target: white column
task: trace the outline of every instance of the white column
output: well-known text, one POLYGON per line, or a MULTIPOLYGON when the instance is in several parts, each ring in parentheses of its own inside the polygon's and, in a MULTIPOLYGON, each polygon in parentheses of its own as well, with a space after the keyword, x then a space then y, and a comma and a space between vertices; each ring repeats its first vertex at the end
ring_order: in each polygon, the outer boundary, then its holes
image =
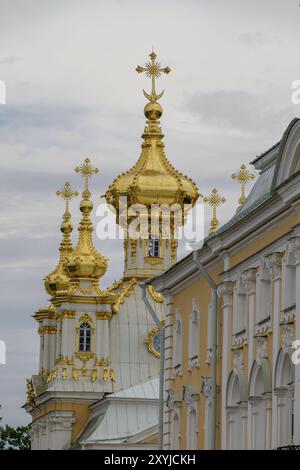
MULTIPOLYGON (((255 321, 256 287, 256 269, 250 269, 244 273, 243 278, 245 284, 247 296, 248 316, 247 330, 248 344, 248 367, 247 365, 248 373, 248 380, 249 380, 251 369, 253 363, 254 351, 254 341, 255 321)), ((252 442, 253 440, 252 436, 253 430, 253 406, 249 400, 248 405, 248 443, 247 448, 251 449, 252 442)))
POLYGON ((272 411, 272 448, 276 448, 277 444, 277 407, 275 406, 276 400, 274 389, 274 375, 277 357, 279 349, 280 316, 281 308, 281 291, 282 261, 282 257, 281 253, 274 253, 268 257, 268 266, 272 275, 273 283, 273 303, 272 301, 273 309, 273 321, 272 330, 273 334, 272 339, 273 342, 272 347, 272 369, 273 383, 272 400, 273 404, 272 411))
MULTIPOLYGON (((296 264, 296 314, 295 337, 296 340, 300 340, 300 237, 296 237, 291 240, 292 247, 292 251, 294 255, 296 264)), ((300 364, 295 367, 295 388, 294 411, 294 445, 300 445, 300 364)))
POLYGON ((266 440, 265 449, 267 450, 271 449, 272 435, 272 393, 268 393, 264 398, 265 402, 266 420, 266 440))
MULTIPOLYGON (((165 381, 164 388, 165 395, 168 395, 172 385, 173 363, 173 334, 174 312, 174 304, 173 297, 170 293, 164 294, 166 307, 165 308, 165 366, 164 371, 165 375, 164 380, 165 381)), ((164 440, 163 447, 165 449, 171 449, 171 423, 172 413, 170 409, 166 404, 166 400, 164 400, 164 416, 163 439, 164 440)))
POLYGON ((229 364, 230 359, 231 343, 232 332, 230 326, 231 325, 232 313, 233 286, 231 282, 226 282, 218 286, 218 296, 223 299, 223 323, 222 356, 222 380, 221 391, 222 395, 221 404, 222 408, 221 415, 221 448, 226 449, 227 436, 226 409, 226 396, 227 382, 230 371, 229 369, 230 363, 229 364))

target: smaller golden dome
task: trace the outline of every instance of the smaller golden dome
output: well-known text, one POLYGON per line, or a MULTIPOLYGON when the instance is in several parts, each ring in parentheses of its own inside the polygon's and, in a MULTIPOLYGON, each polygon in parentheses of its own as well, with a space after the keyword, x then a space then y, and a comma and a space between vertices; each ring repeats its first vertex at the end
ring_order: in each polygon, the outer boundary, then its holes
POLYGON ((90 199, 90 193, 88 189, 88 178, 99 171, 98 169, 93 167, 89 159, 86 159, 81 166, 75 169, 76 172, 82 174, 85 180, 85 187, 82 196, 83 198, 80 203, 80 210, 82 213, 82 218, 79 224, 78 230, 79 232, 79 240, 77 245, 65 262, 65 270, 69 277, 74 280, 97 280, 104 275, 107 269, 107 259, 98 252, 94 247, 92 237, 93 225, 90 219, 90 214, 93 208, 93 204, 90 199))
POLYGON ((162 116, 163 112, 162 106, 157 102, 150 102, 145 105, 144 110, 145 117, 150 120, 158 120, 162 116))
POLYGON ((60 293, 67 291, 70 285, 70 280, 65 270, 64 265, 68 256, 73 250, 72 243, 70 237, 73 227, 71 221, 71 215, 69 211, 69 200, 78 195, 78 193, 72 189, 71 183, 67 182, 62 190, 56 192, 56 194, 64 199, 66 203, 65 212, 63 216, 63 220, 60 227, 63 237, 59 250, 60 252, 60 257, 58 265, 53 272, 46 276, 44 280, 44 285, 46 290, 49 295, 54 296, 60 293))

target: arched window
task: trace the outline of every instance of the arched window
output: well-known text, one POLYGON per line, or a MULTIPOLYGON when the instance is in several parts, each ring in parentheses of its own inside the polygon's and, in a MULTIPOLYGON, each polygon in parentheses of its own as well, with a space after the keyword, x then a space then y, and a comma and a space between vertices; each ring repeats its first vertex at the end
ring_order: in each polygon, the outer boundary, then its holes
POLYGON ((275 399, 273 405, 275 409, 274 414, 276 417, 275 423, 276 427, 276 442, 274 442, 274 446, 278 447, 282 446, 286 446, 293 442, 294 432, 294 413, 293 409, 294 393, 295 367, 292 363, 289 353, 282 350, 280 350, 277 358, 274 377, 275 379, 275 387, 274 391, 275 399))
POLYGON ((226 397, 226 418, 227 416, 226 448, 232 450, 246 449, 246 423, 245 419, 247 406, 246 407, 246 402, 241 402, 246 398, 241 396, 246 394, 243 392, 242 387, 244 384, 244 379, 243 372, 236 373, 232 371, 228 379, 226 397))
POLYGON ((190 406, 189 408, 188 415, 188 420, 187 427, 188 431, 187 436, 187 445, 188 450, 196 450, 197 448, 197 415, 196 410, 194 406, 190 406))
POLYGON ((179 410, 174 410, 172 413, 172 423, 171 436, 171 440, 172 450, 179 450, 179 425, 179 410))
POLYGON ((182 324, 180 314, 178 310, 177 309, 176 316, 176 321, 174 327, 174 353, 173 360, 174 370, 177 375, 180 372, 182 363, 182 324))
POLYGON ((79 352, 91 352, 91 327, 89 323, 87 322, 82 322, 79 328, 79 352))
POLYGON ((159 257, 159 238, 157 237, 152 236, 148 241, 148 256, 151 257, 159 257))
POLYGON ((271 371, 268 359, 265 358, 258 361, 254 361, 250 375, 249 382, 250 426, 250 437, 251 442, 250 449, 257 450, 266 450, 270 448, 271 438, 271 430, 269 424, 271 420, 271 371))
POLYGON ((189 318, 189 367, 195 366, 199 361, 199 324, 200 322, 198 309, 196 304, 193 300, 193 310, 189 318))

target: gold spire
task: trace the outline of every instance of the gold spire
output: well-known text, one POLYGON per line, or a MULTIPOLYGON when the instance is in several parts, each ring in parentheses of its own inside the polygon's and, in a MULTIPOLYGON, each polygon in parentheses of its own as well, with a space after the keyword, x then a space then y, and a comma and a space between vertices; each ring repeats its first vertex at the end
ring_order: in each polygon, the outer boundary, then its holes
POLYGON ((209 204, 212 208, 212 212, 211 227, 209 231, 209 235, 215 233, 218 228, 219 224, 219 222, 216 215, 216 208, 222 204, 226 202, 226 199, 219 194, 217 189, 215 188, 214 188, 209 196, 204 198, 203 200, 204 202, 209 204))
POLYGON ((61 231, 63 234, 63 238, 61 242, 59 250, 60 252, 60 257, 58 265, 52 273, 47 276, 44 280, 45 289, 50 295, 54 295, 59 292, 67 290, 69 286, 69 278, 66 274, 64 268, 65 259, 73 250, 70 235, 73 229, 71 222, 71 215, 69 211, 69 202, 72 198, 77 196, 79 192, 74 191, 70 183, 66 182, 63 188, 55 193, 55 194, 65 200, 65 211, 63 217, 63 221, 61 224, 61 231))
POLYGON ((181 205, 190 204, 194 205, 199 196, 198 189, 192 180, 175 169, 168 160, 164 151, 163 135, 159 125, 159 121, 163 111, 161 105, 156 101, 162 97, 163 92, 159 94, 156 93, 156 78, 160 77, 163 72, 167 74, 171 71, 169 67, 161 67, 160 63, 156 61, 156 55, 153 51, 150 55, 151 61, 146 63, 144 67, 138 66, 136 69, 138 73, 145 72, 152 82, 152 87, 151 94, 144 92, 144 94, 149 101, 144 108, 144 113, 147 120, 143 135, 142 151, 140 157, 136 163, 131 169, 117 177, 109 187, 105 194, 106 201, 116 208, 118 222, 119 200, 120 195, 127 196, 128 204, 142 204, 148 207, 152 204, 167 204, 171 206, 176 203, 181 205))
POLYGON ((254 179, 255 179, 255 175, 250 173, 246 166, 247 165, 242 164, 238 172, 233 174, 232 174, 231 178, 234 180, 238 181, 241 185, 241 195, 238 201, 239 205, 237 209, 237 212, 243 206, 246 201, 245 188, 246 184, 250 181, 254 179))
POLYGON ((70 255, 66 264, 66 270, 71 279, 82 280, 97 280, 106 273, 107 265, 107 259, 95 250, 92 239, 93 225, 90 219, 90 214, 93 208, 93 204, 90 198, 91 195, 89 190, 88 183, 90 177, 99 172, 99 170, 92 165, 89 159, 86 159, 80 167, 75 168, 75 172, 81 174, 84 178, 84 189, 82 195, 83 198, 80 203, 80 210, 82 213, 82 218, 79 224, 78 230, 79 232, 79 240, 77 246, 70 255))

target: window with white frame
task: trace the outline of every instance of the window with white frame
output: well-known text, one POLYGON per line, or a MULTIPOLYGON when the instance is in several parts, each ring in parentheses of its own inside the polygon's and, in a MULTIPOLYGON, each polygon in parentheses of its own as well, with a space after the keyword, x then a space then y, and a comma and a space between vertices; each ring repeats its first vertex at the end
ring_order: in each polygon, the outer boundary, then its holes
POLYGON ((178 374, 181 370, 182 360, 182 325, 181 316, 179 310, 177 310, 176 313, 176 319, 174 327, 174 351, 173 360, 174 372, 178 374))
POLYGON ((233 290, 233 334, 238 334, 245 330, 246 324, 246 291, 241 277, 239 277, 236 282, 235 286, 233 290))
POLYGON ((260 268, 259 272, 257 273, 256 292, 256 323, 259 323, 265 320, 271 316, 272 302, 272 289, 271 276, 265 262, 262 262, 260 268))
POLYGON ((188 410, 187 419, 187 449, 190 450, 196 450, 197 448, 197 414, 196 410, 195 405, 191 405, 193 406, 189 406, 188 410))
POLYGON ((171 436, 171 449, 174 450, 179 450, 180 446, 179 439, 180 426, 180 422, 179 409, 174 409, 172 412, 172 417, 171 436))
POLYGON ((198 307, 194 299, 192 303, 193 308, 189 318, 189 357, 188 359, 189 363, 189 367, 192 367, 198 364, 199 360, 199 346, 200 324, 200 319, 198 307))
POLYGON ((282 282, 283 309, 287 309, 294 306, 296 302, 296 268, 294 258, 290 252, 286 257, 283 263, 282 282))

